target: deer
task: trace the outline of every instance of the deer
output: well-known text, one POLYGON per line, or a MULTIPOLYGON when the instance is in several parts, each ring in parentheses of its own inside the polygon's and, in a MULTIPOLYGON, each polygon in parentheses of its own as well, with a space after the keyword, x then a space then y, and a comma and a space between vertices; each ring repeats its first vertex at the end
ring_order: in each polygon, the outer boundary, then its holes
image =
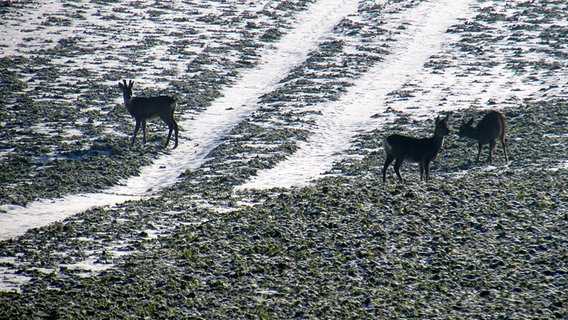
POLYGON ((435 128, 433 136, 426 138, 417 138, 403 135, 395 134, 389 136, 383 140, 383 147, 386 153, 386 158, 382 172, 383 179, 383 183, 386 183, 386 172, 391 163, 395 160, 394 169, 397 176, 400 182, 404 181, 400 173, 400 168, 405 160, 419 164, 420 174, 420 180, 428 183, 430 175, 430 163, 437 155, 442 147, 444 138, 449 135, 451 131, 447 125, 449 115, 442 119, 438 116, 435 121, 435 128))
POLYGON ((482 151, 482 146, 485 144, 489 144, 489 154, 487 160, 491 165, 492 161, 492 157, 496 144, 496 139, 499 138, 503 147, 504 154, 506 163, 508 159, 507 149, 505 141, 506 125, 504 116, 499 111, 491 111, 485 115, 477 125, 477 127, 473 127, 474 118, 472 117, 466 124, 465 120, 460 127, 457 136, 470 138, 478 141, 478 152, 476 162, 478 162, 482 151))
POLYGON ((173 149, 177 148, 178 144, 178 126, 174 118, 174 114, 177 103, 174 98, 167 96, 141 97, 133 97, 133 93, 132 89, 135 82, 131 80, 127 83, 124 79, 122 84, 120 81, 118 84, 123 93, 124 103, 130 115, 135 119, 136 123, 134 133, 131 142, 131 146, 134 144, 138 130, 142 127, 143 135, 143 143, 146 144, 146 123, 148 119, 159 117, 167 124, 169 131, 164 148, 168 146, 172 134, 175 130, 175 144, 173 149))

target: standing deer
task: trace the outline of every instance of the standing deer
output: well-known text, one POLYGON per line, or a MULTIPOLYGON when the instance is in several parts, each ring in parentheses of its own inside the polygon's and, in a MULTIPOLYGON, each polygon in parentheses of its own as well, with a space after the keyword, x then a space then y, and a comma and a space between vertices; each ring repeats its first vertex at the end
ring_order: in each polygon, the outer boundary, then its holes
POLYGON ((145 97, 133 97, 132 89, 135 81, 130 80, 128 84, 124 79, 122 84, 119 81, 119 86, 122 90, 124 99, 124 103, 129 113, 136 120, 136 124, 133 137, 131 143, 131 147, 134 143, 138 131, 141 125, 142 126, 143 136, 143 142, 146 143, 146 121, 152 118, 159 117, 166 123, 169 128, 168 136, 164 147, 168 146, 173 131, 175 131, 175 144, 173 148, 174 150, 178 145, 178 126, 174 118, 174 114, 177 103, 174 98, 167 96, 145 97))
POLYGON ((435 128, 433 136, 428 138, 417 138, 395 134, 388 136, 383 142, 383 146, 386 153, 386 160, 382 172, 383 178, 383 182, 386 182, 386 172, 390 164, 396 159, 394 166, 395 172, 401 182, 403 181, 400 172, 400 168, 405 160, 419 164, 421 182, 425 177, 425 181, 428 182, 430 173, 430 163, 437 155, 443 144, 444 137, 450 134, 450 130, 447 125, 448 116, 442 119, 438 116, 435 122, 435 128))
POLYGON ((474 119, 470 119, 467 123, 463 122, 459 129, 458 135, 461 137, 467 137, 478 141, 478 152, 476 160, 478 163, 482 149, 482 145, 489 144, 489 149, 488 162, 492 164, 492 155, 496 145, 496 139, 499 138, 503 147, 505 157, 505 161, 508 161, 505 139, 506 125, 504 117, 500 112, 495 111, 491 111, 487 114, 486 114, 478 124, 476 128, 472 127, 474 119))

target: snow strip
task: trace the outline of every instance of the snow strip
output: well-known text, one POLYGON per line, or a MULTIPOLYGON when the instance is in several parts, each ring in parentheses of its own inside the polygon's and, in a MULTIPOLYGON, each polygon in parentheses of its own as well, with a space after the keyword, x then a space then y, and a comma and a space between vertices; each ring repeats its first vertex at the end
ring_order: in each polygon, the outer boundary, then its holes
POLYGON ((10 205, 0 207, 5 213, 0 215, 0 240, 11 238, 25 233, 29 228, 40 227, 96 206, 114 205, 127 201, 151 196, 163 188, 176 182, 181 173, 189 169, 195 169, 205 162, 207 154, 218 145, 221 138, 225 135, 245 117, 251 114, 258 108, 257 100, 262 95, 274 89, 290 69, 303 62, 310 51, 316 49, 318 45, 342 18, 357 12, 358 0, 322 0, 313 4, 305 11, 298 15, 295 28, 282 38, 272 49, 266 50, 259 66, 243 73, 242 77, 233 87, 226 89, 222 98, 218 99, 204 112, 193 121, 187 120, 179 122, 180 126, 190 129, 191 142, 182 144, 176 149, 158 159, 153 164, 142 169, 140 175, 129 179, 121 184, 102 193, 96 193, 67 196, 61 199, 50 199, 37 201, 25 207, 10 205))
MULTIPOLYGON (((444 42, 448 42, 453 35, 446 33, 447 28, 456 23, 458 19, 467 16, 472 0, 445 0, 426 2, 404 13, 403 17, 410 24, 397 40, 390 55, 382 62, 375 66, 355 83, 343 98, 320 109, 323 114, 318 120, 318 131, 307 141, 299 145, 300 149, 286 160, 280 163, 273 168, 262 171, 250 181, 238 187, 238 189, 254 188, 265 189, 276 187, 289 187, 305 184, 332 168, 333 163, 340 159, 341 152, 349 148, 352 137, 363 130, 370 130, 378 127, 385 119, 371 119, 374 114, 383 114, 386 109, 385 102, 387 94, 399 88, 411 79, 423 66, 429 57, 438 52, 444 42)), ((433 115, 437 110, 435 105, 430 105, 426 111, 433 115)), ((416 110, 413 105, 408 105, 414 114, 423 110, 416 110)))

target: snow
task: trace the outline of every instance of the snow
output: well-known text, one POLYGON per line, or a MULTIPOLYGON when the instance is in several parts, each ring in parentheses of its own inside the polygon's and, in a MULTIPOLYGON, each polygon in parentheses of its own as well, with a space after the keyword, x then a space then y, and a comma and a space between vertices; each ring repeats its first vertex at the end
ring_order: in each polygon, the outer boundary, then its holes
MULTIPOLYGON (((378 127, 385 119, 372 119, 372 115, 385 113, 386 108, 385 101, 388 94, 413 78, 431 55, 437 52, 449 36, 445 32, 448 27, 467 15, 469 5, 475 1, 453 1, 427 2, 405 13, 404 18, 409 24, 396 43, 396 47, 384 62, 379 63, 353 86, 343 98, 322 108, 323 116, 317 121, 319 129, 310 140, 302 144, 300 150, 283 162, 279 163, 276 167, 262 172, 255 178, 239 188, 261 188, 288 187, 305 184, 331 168, 333 163, 343 156, 339 153, 350 147, 350 139, 360 131, 378 127)), ((413 108, 412 113, 416 116, 431 116, 438 111, 435 106, 427 105, 419 109, 413 108)), ((407 112, 414 105, 404 105, 407 112)), ((458 108, 468 107, 462 104, 454 106, 458 108)))
MULTIPOLYGON (((441 0, 424 2, 387 22, 391 27, 405 25, 394 37, 390 54, 355 82, 338 101, 307 107, 322 113, 315 118, 317 129, 307 141, 299 144, 300 149, 275 167, 262 172, 236 189, 284 187, 304 185, 326 173, 351 145, 351 141, 356 134, 382 127, 389 119, 385 117, 372 117, 390 108, 404 112, 418 120, 432 118, 439 114, 468 108, 473 105, 486 105, 490 100, 502 106, 509 106, 535 94, 552 83, 559 83, 557 91, 552 90, 548 93, 557 96, 567 73, 560 72, 537 85, 525 80, 531 75, 518 75, 505 68, 505 63, 492 67, 486 74, 470 77, 462 69, 433 73, 424 66, 433 55, 442 55, 452 49, 449 44, 456 41, 456 35, 444 31, 452 25, 471 16, 478 2, 474 0, 441 0), (421 93, 402 101, 396 101, 389 93, 410 88, 422 89, 421 93)), ((29 204, 25 207, 10 205, 0 206, 0 215, 0 241, 24 234, 29 229, 43 226, 97 206, 109 206, 153 196, 157 192, 174 183, 184 171, 199 168, 206 160, 207 156, 234 127, 260 107, 258 101, 261 96, 279 87, 279 82, 296 66, 305 61, 308 54, 327 39, 334 26, 345 17, 356 13, 359 3, 355 0, 322 0, 311 5, 307 10, 296 17, 295 27, 277 43, 263 52, 259 66, 244 72, 234 85, 225 89, 222 97, 218 99, 205 111, 197 115, 180 119, 179 125, 189 130, 184 134, 192 140, 183 140, 177 149, 172 150, 142 170, 138 176, 132 177, 103 192, 68 196, 58 199, 44 199, 29 204)), ((0 56, 16 54, 37 49, 34 39, 46 35, 53 39, 53 44, 70 35, 52 26, 24 31, 9 28, 13 24, 7 24, 8 28, 1 30, 2 43, 10 42, 10 46, 0 48, 0 56)), ((112 12, 112 8, 93 9, 88 12, 89 21, 77 23, 105 24, 114 22, 103 19, 106 14, 142 14, 142 10, 134 8, 129 12, 112 12)), ((165 66, 183 72, 186 66, 173 56, 165 60, 154 59, 147 62, 147 68, 161 68, 165 66)), ((96 272, 111 267, 112 264, 96 265, 96 260, 90 259, 67 267, 96 272)), ((44 8, 28 15, 34 20, 47 12, 54 13, 64 9, 58 1, 48 1, 44 8)), ((106 68, 121 61, 104 61, 104 65, 92 58, 75 61, 78 66, 88 68, 106 68)), ((144 37, 142 33, 135 39, 103 39, 100 34, 93 37, 93 43, 107 46, 109 41, 125 41, 135 43, 144 37)), ((28 277, 18 278, 14 275, 0 279, 0 291, 3 283, 12 282, 12 286, 27 282, 28 277)), ((142 86, 162 86, 153 79, 147 79, 137 82, 142 86)), ((159 230, 147 229, 148 238, 153 239, 159 236, 159 230)), ((206 44, 187 48, 197 52, 205 48, 206 44)), ((222 5, 215 2, 206 2, 210 10, 222 5)), ((72 136, 81 132, 66 128, 65 134, 72 136)), ((568 161, 560 161, 555 168, 566 168, 568 161)), ((0 267, 0 275, 11 273, 8 268, 0 267)), ((490 1, 483 6, 499 5, 500 1, 490 1)), ((134 25, 131 30, 142 29, 148 25, 134 25)), ((543 58, 535 53, 532 57, 536 62, 543 58)), ((490 45, 498 47, 502 44, 498 41, 490 45)), ((495 49, 493 54, 500 54, 500 49, 495 49)), ((9 265, 14 261, 0 261, 9 265)), ((508 57, 497 57, 505 62, 508 57)), ((213 208, 221 213, 223 208, 213 208)), ((171 5, 184 6, 177 2, 171 5)), ((40 126, 33 130, 44 130, 40 126)))
POLYGON ((33 21, 38 21, 42 16, 51 15, 63 9, 62 2, 54 0, 48 0, 37 6, 41 6, 41 10, 34 8, 31 10, 23 10, 21 16, 22 18, 8 22, 6 27, 0 28, 0 36, 1 42, 4 46, 0 50, 0 56, 5 55, 7 56, 17 54, 20 47, 34 48, 43 44, 46 40, 50 40, 54 45, 65 36, 73 34, 70 32, 63 35, 59 31, 55 32, 53 28, 45 26, 34 28, 31 26, 24 28, 18 28, 23 23, 33 21), (36 39, 42 38, 42 44, 37 43, 36 39))
POLYGON ((206 160, 206 155, 218 144, 219 140, 244 118, 258 108, 257 99, 263 94, 272 90, 291 68, 302 62, 310 51, 314 49, 344 16, 357 12, 357 0, 336 0, 316 3, 298 16, 296 26, 271 49, 266 51, 259 66, 243 74, 237 84, 225 90, 224 96, 215 101, 206 111, 198 115, 195 121, 189 120, 178 121, 180 126, 190 128, 191 141, 183 143, 169 154, 158 159, 151 165, 144 168, 140 174, 104 192, 67 196, 61 199, 52 199, 40 200, 29 204, 25 207, 14 205, 0 206, 6 213, 0 215, 0 225, 2 229, 0 240, 15 237, 24 233, 29 229, 43 226, 97 206, 111 206, 127 201, 151 196, 162 188, 174 183, 185 170, 196 168, 206 160))
POLYGON ((4 205, 0 209, 7 212, 0 214, 0 224, 2 231, 0 235, 0 240, 12 238, 25 233, 28 229, 35 228, 47 225, 53 222, 62 220, 71 215, 99 206, 111 205, 127 201, 140 199, 140 196, 110 194, 106 193, 99 193, 95 194, 70 195, 57 199, 45 199, 36 201, 29 204, 25 207, 16 205, 4 205))
POLYGON ((325 35, 342 17, 357 10, 356 1, 328 1, 324 7, 314 6, 298 18, 299 27, 288 34, 275 46, 275 50, 271 50, 266 53, 260 66, 244 74, 237 84, 225 91, 224 96, 219 99, 204 112, 198 115, 196 120, 183 123, 180 125, 190 128, 191 143, 182 145, 169 156, 160 158, 152 165, 144 168, 140 176, 129 179, 125 187, 120 187, 117 193, 124 193, 143 194, 171 184, 183 172, 188 169, 194 169, 204 162, 206 156, 218 143, 220 138, 225 135, 245 117, 251 114, 260 106, 256 103, 260 96, 272 90, 287 73, 287 71, 303 61, 311 50, 315 49, 317 44, 325 39, 325 35))
MULTIPOLYGON (((401 32, 393 35, 391 54, 359 79, 339 101, 310 107, 322 114, 316 118, 318 128, 308 141, 300 143, 300 150, 273 168, 262 172, 237 189, 287 187, 305 184, 329 170, 335 161, 340 160, 342 152, 350 147, 350 140, 358 132, 380 128, 389 118, 371 116, 384 113, 387 108, 405 112, 419 120, 431 118, 437 114, 467 108, 474 104, 483 104, 493 101, 503 106, 513 104, 538 92, 540 87, 504 68, 504 63, 491 68, 489 73, 472 79, 455 71, 433 73, 424 67, 429 58, 450 51, 448 44, 456 40, 454 34, 445 32, 447 28, 472 14, 476 1, 469 0, 445 1, 426 1, 387 22, 386 28, 395 28, 401 32), (403 101, 395 101, 389 93, 410 88, 420 88, 423 92, 403 101)), ((189 141, 183 140, 179 147, 158 159, 153 164, 143 168, 141 173, 104 192, 69 196, 59 199, 43 199, 24 207, 9 205, 0 207, 5 213, 0 215, 1 239, 6 239, 23 234, 28 229, 42 226, 96 206, 110 206, 127 201, 151 196, 163 188, 175 182, 184 171, 195 169, 205 162, 207 155, 234 126, 259 108, 258 98, 277 87, 288 71, 304 61, 310 51, 316 49, 318 44, 326 40, 332 29, 342 18, 357 13, 358 1, 351 0, 318 1, 296 17, 295 27, 276 44, 263 52, 259 67, 244 72, 237 82, 223 91, 224 95, 193 120, 189 117, 179 120, 180 127, 189 128, 189 141)), ((3 55, 35 49, 29 43, 25 45, 25 34, 30 33, 29 38, 39 37, 42 28, 31 31, 3 31, 2 36, 9 38, 12 45, 3 49, 3 55)), ((99 9, 89 13, 87 22, 96 25, 107 23, 102 12, 96 15, 91 14, 99 9)), ((45 5, 44 13, 57 13, 63 7, 52 1, 45 5)), ((66 33, 50 26, 53 35, 64 37, 66 33)), ((87 60, 76 63, 104 68, 87 60)), ((136 7, 129 12, 112 14, 136 14, 136 7)), ((147 79, 140 82, 154 83, 154 79, 147 79)), ((551 75, 559 80, 564 74, 551 75)), ((30 13, 35 18, 42 13, 30 13)), ((493 2, 484 6, 500 5, 493 2)), ((134 42, 138 39, 123 39, 134 42)), ((497 48, 503 44, 495 42, 497 48)))

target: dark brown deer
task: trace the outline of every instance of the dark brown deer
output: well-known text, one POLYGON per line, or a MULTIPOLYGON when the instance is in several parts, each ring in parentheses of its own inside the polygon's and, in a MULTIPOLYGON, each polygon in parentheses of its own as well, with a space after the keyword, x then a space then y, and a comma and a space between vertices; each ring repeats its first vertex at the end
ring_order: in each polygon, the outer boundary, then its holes
POLYGON ((505 161, 508 161, 505 139, 506 127, 505 117, 499 112, 495 111, 491 111, 485 115, 475 129, 473 126, 474 118, 470 119, 467 123, 463 122, 459 129, 458 135, 461 137, 467 137, 478 141, 478 152, 476 162, 478 162, 484 144, 489 144, 489 153, 487 161, 492 164, 492 157, 495 147, 497 138, 499 138, 503 147, 505 161))
POLYGON ((166 123, 169 128, 169 131, 164 148, 168 146, 173 131, 175 131, 175 144, 173 148, 174 150, 178 145, 178 126, 174 118, 174 114, 177 104, 174 98, 167 96, 145 97, 133 97, 132 89, 135 81, 130 80, 128 84, 125 79, 122 84, 119 81, 119 86, 122 90, 125 105, 130 115, 136 120, 136 125, 131 143, 131 147, 134 144, 138 130, 142 125, 143 137, 143 142, 146 143, 146 121, 152 118, 159 117, 166 123))
POLYGON ((396 134, 388 136, 383 142, 383 146, 386 153, 386 160, 382 171, 383 177, 383 182, 386 182, 386 172, 390 164, 395 160, 394 169, 396 174, 401 182, 403 181, 400 172, 400 168, 405 160, 419 164, 421 181, 424 180, 428 183, 430 172, 430 163, 437 155, 443 144, 444 137, 450 134, 450 130, 447 125, 448 116, 442 119, 438 116, 435 122, 435 128, 433 136, 428 138, 417 138, 396 134))

